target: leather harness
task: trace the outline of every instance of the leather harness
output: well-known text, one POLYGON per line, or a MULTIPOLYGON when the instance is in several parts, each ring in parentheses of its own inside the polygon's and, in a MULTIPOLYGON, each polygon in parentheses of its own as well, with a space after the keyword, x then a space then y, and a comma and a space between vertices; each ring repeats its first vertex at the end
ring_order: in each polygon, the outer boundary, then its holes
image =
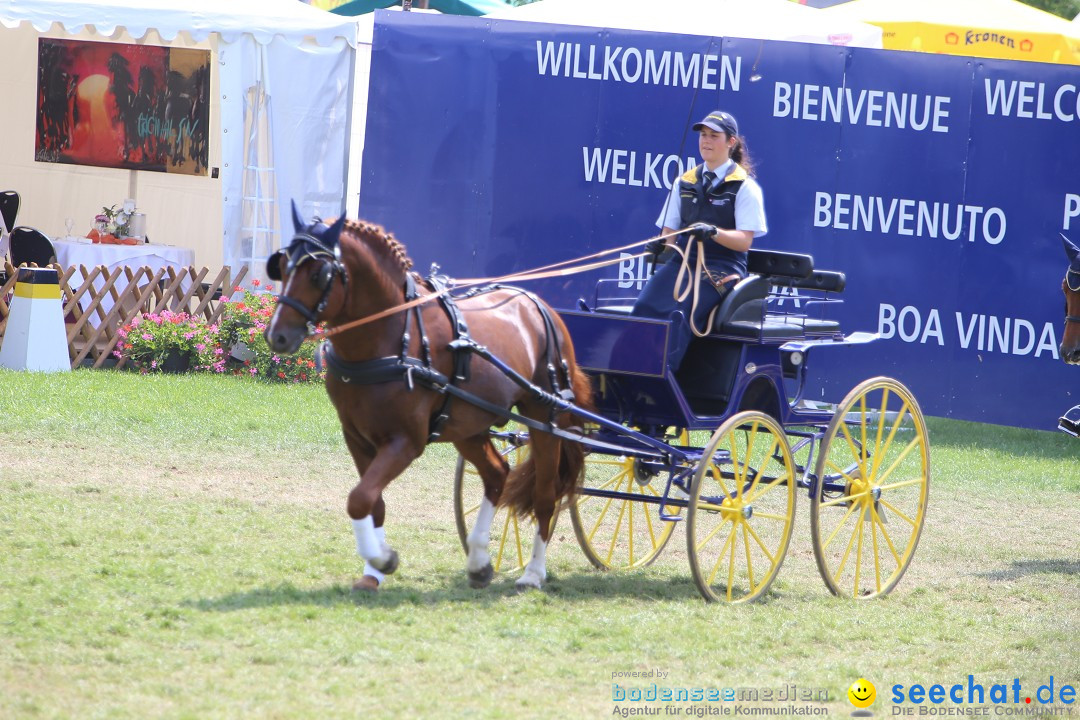
MULTIPOLYGON (((444 401, 429 420, 428 443, 439 439, 450 416, 450 402, 455 396, 500 417, 515 420, 529 427, 579 441, 580 436, 566 433, 552 424, 556 413, 570 409, 573 398, 568 365, 561 356, 557 342, 552 342, 555 332, 554 322, 547 307, 533 294, 513 286, 491 285, 480 288, 473 288, 455 298, 448 291, 437 298, 451 323, 454 338, 448 345, 454 357, 453 373, 450 378, 432 367, 430 341, 426 333, 419 304, 406 311, 400 354, 361 362, 347 362, 338 357, 329 339, 323 346, 328 373, 345 384, 370 385, 403 380, 411 392, 417 384, 444 395, 444 401), (513 290, 525 296, 535 304, 545 322, 545 346, 543 356, 546 363, 552 391, 546 391, 507 366, 471 337, 464 316, 454 300, 474 297, 500 289, 513 290), (497 367, 514 382, 529 391, 533 398, 552 408, 550 422, 541 423, 522 416, 461 389, 458 384, 468 381, 470 374, 470 362, 474 353, 497 367), (420 340, 421 358, 409 356, 410 333, 410 317, 414 317, 420 340)), ((439 292, 451 286, 450 278, 433 273, 424 279, 432 292, 439 292)), ((407 273, 404 294, 406 303, 419 297, 415 274, 407 273)))

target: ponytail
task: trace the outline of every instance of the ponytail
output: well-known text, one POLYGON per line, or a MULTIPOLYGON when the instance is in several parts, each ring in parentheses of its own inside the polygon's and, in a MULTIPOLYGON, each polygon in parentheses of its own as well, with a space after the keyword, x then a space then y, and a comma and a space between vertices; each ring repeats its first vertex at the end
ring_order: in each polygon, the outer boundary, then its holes
POLYGON ((749 176, 753 177, 755 174, 752 160, 750 156, 743 140, 740 136, 734 136, 736 143, 730 153, 731 159, 742 167, 749 176))

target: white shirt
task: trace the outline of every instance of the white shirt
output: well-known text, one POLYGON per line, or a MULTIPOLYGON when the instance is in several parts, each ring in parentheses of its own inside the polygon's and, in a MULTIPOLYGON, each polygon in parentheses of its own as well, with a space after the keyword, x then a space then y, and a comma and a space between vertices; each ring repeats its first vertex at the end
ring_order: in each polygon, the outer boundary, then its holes
MULTIPOLYGON (((737 193, 735 203, 735 229, 752 231, 755 238, 765 235, 768 231, 764 209, 763 193, 759 184, 751 177, 747 177, 737 193)), ((681 202, 678 190, 679 177, 672 185, 666 204, 656 222, 658 228, 668 227, 677 230, 686 226, 681 217, 681 202)), ((710 169, 706 164, 706 169, 717 174, 714 185, 728 175, 734 168, 734 161, 729 160, 716 169, 710 169)))

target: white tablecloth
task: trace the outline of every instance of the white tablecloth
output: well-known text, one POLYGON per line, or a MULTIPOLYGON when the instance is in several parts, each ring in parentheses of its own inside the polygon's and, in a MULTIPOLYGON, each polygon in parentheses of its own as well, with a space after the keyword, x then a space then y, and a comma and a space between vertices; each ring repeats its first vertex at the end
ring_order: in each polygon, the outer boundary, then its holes
MULTIPOLYGON (((178 271, 194 264, 195 258, 193 249, 154 244, 122 245, 84 243, 71 240, 52 239, 58 263, 62 268, 84 266, 88 269, 103 265, 110 271, 127 266, 134 268, 149 267, 152 274, 163 268, 173 267, 178 271)), ((83 274, 77 268, 68 282, 74 291, 83 283, 83 274)), ((112 295, 105 295, 100 305, 103 312, 108 313, 113 305, 112 295)), ((127 284, 127 279, 122 277, 115 285, 120 292, 127 284)), ((99 290, 104 286, 105 280, 99 275, 94 284, 99 290)), ((95 313, 89 321, 95 328, 101 320, 95 313)), ((86 298, 80 304, 87 308, 86 298)), ((187 283, 180 285, 186 291, 187 283)))
POLYGON ((57 256, 57 262, 63 267, 84 265, 88 268, 105 264, 110 269, 126 266, 138 267, 149 266, 152 272, 164 267, 182 268, 193 265, 195 261, 194 250, 186 248, 154 244, 124 245, 98 244, 90 244, 58 239, 52 240, 57 256))

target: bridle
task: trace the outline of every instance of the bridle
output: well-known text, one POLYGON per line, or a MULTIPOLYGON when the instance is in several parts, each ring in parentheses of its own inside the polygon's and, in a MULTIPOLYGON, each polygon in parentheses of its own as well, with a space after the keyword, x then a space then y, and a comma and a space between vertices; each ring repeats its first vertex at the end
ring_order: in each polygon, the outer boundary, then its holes
MULTIPOLYGON (((1064 282, 1069 291, 1076 293, 1080 293, 1080 271, 1071 269, 1071 267, 1067 270, 1064 282), (1075 277, 1075 284, 1071 281, 1071 277, 1075 277)), ((1080 316, 1065 314, 1065 323, 1075 323, 1080 324, 1080 316)), ((1066 301, 1066 312, 1067 314, 1068 305, 1066 301)))
POLYGON ((277 251, 270 255, 267 261, 267 276, 272 280, 282 283, 283 290, 288 277, 305 262, 312 259, 322 260, 323 264, 315 281, 316 286, 322 289, 322 295, 313 310, 298 301, 282 293, 276 296, 279 304, 283 304, 295 310, 305 319, 309 336, 315 334, 319 317, 327 307, 336 276, 341 275, 343 289, 347 296, 348 288, 348 275, 340 254, 340 246, 336 246, 332 249, 307 230, 294 235, 288 248, 277 251), (287 260, 284 275, 280 271, 280 260, 284 256, 287 260))

